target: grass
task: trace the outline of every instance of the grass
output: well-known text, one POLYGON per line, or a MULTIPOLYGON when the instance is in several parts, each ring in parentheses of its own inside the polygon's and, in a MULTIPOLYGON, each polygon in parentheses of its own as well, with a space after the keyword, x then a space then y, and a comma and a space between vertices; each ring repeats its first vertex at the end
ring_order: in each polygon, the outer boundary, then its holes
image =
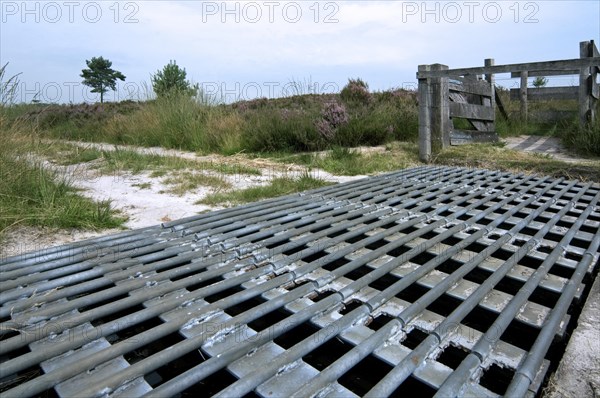
POLYGON ((504 170, 514 172, 534 173, 571 179, 596 181, 600 182, 600 160, 596 160, 574 163, 568 163, 551 158, 549 155, 532 153, 527 153, 504 148, 502 144, 473 144, 446 148, 433 159, 434 163, 444 165, 504 170))
MULTIPOLYGON (((199 99, 171 96, 166 99, 102 104, 0 106, 0 131, 3 141, 0 153, 0 231, 17 224, 100 228, 119 225, 122 221, 106 202, 95 203, 81 197, 69 182, 70 175, 44 170, 42 162, 26 154, 34 153, 64 166, 83 163, 104 173, 149 171, 152 177, 163 177, 173 188, 168 191, 181 195, 204 184, 217 190, 202 202, 211 204, 248 202, 322 186, 327 183, 307 175, 297 178, 276 178, 269 186, 233 191, 222 175, 261 175, 261 170, 228 161, 221 163, 142 153, 127 149, 102 150, 94 146, 74 145, 62 142, 47 144, 47 138, 183 149, 201 153, 264 155, 282 162, 293 162, 311 169, 319 168, 336 175, 360 175, 391 171, 418 164, 417 145, 417 105, 415 92, 403 90, 369 92, 356 96, 304 94, 300 90, 294 96, 269 100, 264 98, 230 104, 215 104, 199 99), (366 153, 350 148, 364 145, 386 145, 385 151, 366 153), (327 110, 337 108, 340 123, 334 122, 327 110), (313 154, 306 151, 328 151, 323 154, 313 154)), ((566 163, 541 155, 521 153, 494 145, 448 147, 433 160, 439 164, 497 169, 600 181, 600 161, 566 163)), ((518 101, 504 101, 512 121, 496 120, 500 136, 542 134, 560 136, 566 145, 579 153, 597 156, 600 152, 600 120, 586 128, 579 128, 574 121, 557 124, 523 123, 518 118, 518 101)), ((571 110, 572 103, 531 103, 530 110, 571 110)), ((140 184, 139 189, 149 189, 150 185, 140 184)))
POLYGON ((413 166, 418 164, 418 150, 416 144, 395 142, 396 143, 386 145, 386 152, 362 153, 355 149, 337 147, 322 157, 314 157, 313 162, 311 166, 320 168, 335 175, 348 175, 352 176, 388 172, 413 166))
POLYGON ((183 172, 172 175, 163 180, 163 183, 173 186, 165 192, 174 194, 181 196, 190 191, 196 190, 199 186, 206 186, 214 188, 218 190, 228 189, 232 186, 221 177, 213 176, 200 173, 194 173, 187 171, 188 172, 183 172))
POLYGON ((307 173, 297 178, 285 177, 274 178, 268 185, 224 192, 215 193, 208 195, 203 199, 197 202, 198 204, 217 205, 221 205, 225 203, 234 204, 238 204, 252 202, 262 200, 268 198, 276 197, 318 188, 332 184, 332 183, 313 177, 307 173))
POLYGON ((212 104, 201 98, 195 99, 182 96, 174 96, 141 102, 126 101, 121 103, 35 106, 31 105, 18 106, 10 116, 13 120, 18 118, 38 127, 42 137, 119 144, 130 144, 149 147, 156 146, 208 153, 234 154, 239 152, 324 150, 336 146, 379 145, 393 140, 414 139, 417 134, 417 107, 415 93, 404 90, 390 90, 369 94, 372 100, 366 102, 348 101, 344 103, 338 94, 308 94, 271 100, 261 99, 230 104, 212 104), (332 136, 324 136, 318 126, 324 119, 323 111, 330 102, 341 103, 347 113, 348 121, 342 126, 336 127, 332 136))
POLYGON ((279 162, 286 163, 293 163, 305 166, 310 169, 318 168, 328 172, 334 175, 345 175, 350 176, 363 175, 367 175, 384 172, 388 172, 413 166, 419 164, 418 155, 418 149, 416 144, 404 142, 393 142, 387 144, 383 152, 378 152, 362 153, 359 149, 353 148, 335 147, 331 150, 324 153, 316 153, 291 154, 281 153, 261 154, 262 156, 271 158, 279 162))
POLYGON ((17 225, 42 226, 66 228, 81 228, 92 229, 120 227, 126 218, 120 216, 113 210, 109 201, 95 202, 79 195, 76 189, 71 185, 68 174, 62 174, 46 169, 41 161, 30 155, 31 152, 37 152, 44 146, 37 139, 40 133, 38 121, 33 122, 20 118, 26 110, 31 110, 31 106, 12 106, 19 80, 17 75, 10 77, 5 74, 6 64, 0 68, 0 138, 3 142, 0 146, 0 241, 8 229, 17 225))
POLYGON ((143 182, 145 183, 133 184, 131 185, 135 187, 136 187, 140 189, 151 189, 152 185, 150 182, 143 182))
MULTIPOLYGON (((501 137, 528 135, 556 136, 560 138, 565 146, 580 155, 598 157, 600 153, 600 117, 591 125, 582 128, 579 123, 577 101, 568 100, 530 101, 529 106, 530 119, 526 122, 522 120, 519 109, 520 105, 519 101, 510 101, 508 91, 500 89, 500 95, 511 120, 506 120, 498 114, 496 121, 496 129, 501 137), (557 111, 567 115, 566 119, 559 121, 542 121, 535 115, 547 114, 553 111, 557 111)), ((600 116, 600 103, 597 104, 596 114, 600 116)))
POLYGON ((156 154, 146 154, 133 150, 116 147, 112 150, 100 150, 91 145, 85 146, 61 142, 56 142, 44 149, 40 154, 60 165, 67 165, 91 162, 99 159, 103 161, 93 166, 106 173, 113 173, 123 171, 129 171, 134 174, 138 174, 143 171, 152 171, 152 177, 164 176, 167 172, 188 169, 209 171, 224 175, 237 175, 241 174, 254 175, 261 175, 261 171, 256 168, 240 164, 219 163, 210 161, 199 161, 172 156, 167 156, 156 154))
POLYGON ((92 147, 81 147, 62 142, 57 141, 42 147, 41 145, 37 148, 40 155, 47 159, 51 159, 56 164, 63 166, 92 162, 102 157, 102 151, 92 147))
POLYGON ((23 131, 17 132, 18 126, 14 125, 0 131, 4 142, 0 149, 0 238, 10 227, 18 225, 43 226, 61 228, 73 228, 96 229, 119 227, 126 220, 113 210, 109 201, 95 202, 80 195, 70 182, 70 176, 49 170, 43 166, 42 162, 25 154, 35 149, 36 143, 27 137, 23 131))
POLYGON ((567 147, 577 152, 585 155, 599 157, 600 155, 600 104, 599 104, 596 111, 597 118, 596 118, 595 122, 585 127, 578 126, 572 126, 563 133, 562 136, 563 141, 567 147))

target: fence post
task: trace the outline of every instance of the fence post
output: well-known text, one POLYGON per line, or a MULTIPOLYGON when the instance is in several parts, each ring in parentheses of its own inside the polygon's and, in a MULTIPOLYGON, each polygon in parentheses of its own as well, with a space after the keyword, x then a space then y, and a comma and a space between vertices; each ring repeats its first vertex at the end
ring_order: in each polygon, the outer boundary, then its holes
MULTIPOLYGON (((443 77, 436 77, 431 79, 431 94, 432 98, 431 107, 431 133, 432 151, 435 153, 450 145, 450 124, 448 76, 443 77)), ((432 71, 441 71, 448 70, 448 65, 434 64, 430 66, 432 71)))
MULTIPOLYGON (((590 109, 590 123, 594 123, 596 121, 597 113, 597 104, 600 99, 600 84, 598 84, 597 79, 598 73, 600 73, 600 66, 592 66, 590 69, 591 76, 590 77, 591 83, 590 102, 591 100, 590 109)), ((594 40, 591 40, 590 43, 589 55, 592 57, 596 57, 600 56, 598 49, 595 44, 594 40)))
MULTIPOLYGON (((593 121, 595 115, 593 92, 592 88, 594 84, 592 71, 594 67, 586 67, 580 69, 579 86, 579 113, 580 125, 583 127, 593 121)), ((580 58, 585 58, 594 56, 594 45, 593 41, 584 41, 580 43, 580 58)))
MULTIPOLYGON (((495 113, 496 106, 495 91, 495 79, 494 74, 485 74, 485 79, 490 85, 491 90, 490 93, 491 96, 489 106, 491 106, 493 117, 493 121, 492 123, 494 127, 494 131, 496 131, 495 124, 495 118, 496 120, 495 113)), ((496 60, 492 59, 484 59, 484 66, 488 67, 489 66, 494 66, 496 60)), ((483 105, 489 105, 484 103, 483 105)))
POLYGON ((522 71, 520 77, 520 87, 519 91, 520 99, 520 110, 521 118, 524 122, 528 122, 528 110, 527 95, 528 75, 528 71, 522 71))
MULTIPOLYGON (((431 159, 431 112, 430 108, 431 104, 431 93, 429 83, 429 78, 418 78, 418 90, 419 112, 418 116, 419 122, 419 157, 421 161, 429 163, 431 159)), ((418 72, 427 72, 431 70, 430 65, 418 65, 418 72)))

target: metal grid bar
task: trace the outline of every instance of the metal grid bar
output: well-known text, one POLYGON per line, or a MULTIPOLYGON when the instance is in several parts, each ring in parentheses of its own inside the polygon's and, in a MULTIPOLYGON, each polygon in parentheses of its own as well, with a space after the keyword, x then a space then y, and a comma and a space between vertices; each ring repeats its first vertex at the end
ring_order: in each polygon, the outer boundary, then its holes
POLYGON ((253 392, 261 396, 360 395, 381 396, 411 392, 426 395, 522 396, 536 393, 550 364, 543 358, 572 322, 568 308, 583 297, 598 264, 600 237, 600 189, 597 185, 484 170, 441 167, 421 167, 206 214, 164 224, 14 257, 0 261, 0 388, 4 397, 32 396, 44 393, 61 396, 170 396, 178 394, 237 396, 253 392))

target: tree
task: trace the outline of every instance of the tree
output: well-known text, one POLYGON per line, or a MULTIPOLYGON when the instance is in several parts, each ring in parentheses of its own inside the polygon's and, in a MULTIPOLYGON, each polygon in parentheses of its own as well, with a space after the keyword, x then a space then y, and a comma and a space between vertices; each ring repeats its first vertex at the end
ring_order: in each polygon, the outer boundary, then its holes
POLYGON ((175 94, 182 94, 191 97, 195 95, 199 89, 197 84, 193 85, 188 81, 186 79, 187 74, 184 67, 182 70, 173 59, 168 64, 164 66, 162 70, 158 70, 152 77, 152 83, 153 89, 159 98, 175 94))
POLYGON ((116 80, 118 79, 124 81, 126 77, 122 73, 111 68, 112 62, 102 57, 93 57, 90 61, 86 60, 87 69, 83 69, 80 76, 84 79, 82 84, 92 87, 91 93, 100 93, 100 102, 103 103, 103 94, 109 90, 116 90, 116 80))
POLYGON ((546 86, 547 82, 548 84, 548 79, 545 77, 541 76, 537 76, 533 81, 532 83, 535 88, 540 88, 546 86))

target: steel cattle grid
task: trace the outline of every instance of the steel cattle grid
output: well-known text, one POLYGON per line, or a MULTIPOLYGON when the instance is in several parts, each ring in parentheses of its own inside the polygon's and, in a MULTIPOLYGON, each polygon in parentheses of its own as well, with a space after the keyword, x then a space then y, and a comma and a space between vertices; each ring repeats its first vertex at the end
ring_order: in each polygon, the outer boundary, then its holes
POLYGON ((538 392, 549 366, 553 366, 567 331, 572 328, 577 313, 573 304, 583 299, 597 271, 600 237, 600 188, 594 184, 493 171, 443 167, 420 167, 201 215, 169 223, 4 259, 0 264, 1 333, 0 374, 2 397, 47 396, 244 396, 381 396, 408 393, 430 396, 529 396, 538 392))

